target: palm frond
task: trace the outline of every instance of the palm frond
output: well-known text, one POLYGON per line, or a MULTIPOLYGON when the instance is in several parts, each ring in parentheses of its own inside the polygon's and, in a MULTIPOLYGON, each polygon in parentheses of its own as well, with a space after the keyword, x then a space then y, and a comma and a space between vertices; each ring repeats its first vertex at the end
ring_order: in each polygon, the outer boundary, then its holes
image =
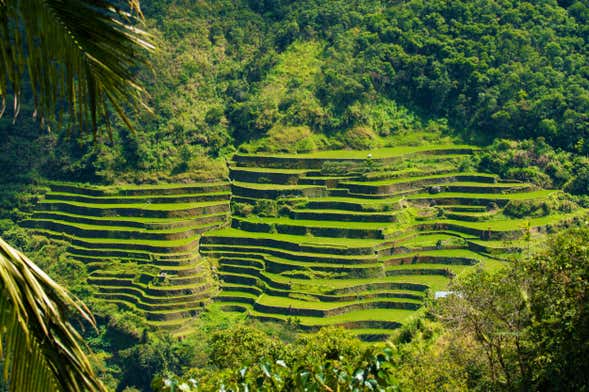
POLYGON ((0 0, 0 115, 12 97, 12 108, 15 118, 20 110, 20 97, 27 93, 33 96, 36 115, 40 117, 42 123, 60 124, 66 115, 71 122, 78 123, 82 130, 97 131, 100 118, 106 119, 112 107, 126 124, 132 128, 128 116, 121 106, 127 104, 135 108, 144 107, 145 91, 137 81, 136 74, 138 67, 147 64, 147 55, 154 49, 149 34, 133 25, 140 13, 138 0, 129 0, 129 6, 133 13, 127 12, 115 6, 113 0, 0 0))
POLYGON ((84 305, 76 301, 62 288, 25 256, 10 246, 0 238, 0 357, 4 368, 3 377, 11 391, 106 391, 94 373, 83 348, 83 341, 80 335, 67 320, 67 315, 72 310, 94 326, 94 320, 84 305))

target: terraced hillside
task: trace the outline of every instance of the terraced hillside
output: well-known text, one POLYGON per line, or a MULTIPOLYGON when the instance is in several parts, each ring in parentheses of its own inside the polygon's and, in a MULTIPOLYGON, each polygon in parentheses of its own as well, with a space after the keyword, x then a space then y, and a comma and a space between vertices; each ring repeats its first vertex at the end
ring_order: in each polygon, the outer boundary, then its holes
POLYGON ((89 283, 98 288, 98 297, 142 312, 150 323, 156 326, 174 329, 180 328, 188 317, 192 317, 217 290, 208 265, 199 257, 198 246, 201 234, 208 230, 226 225, 229 217, 230 190, 228 183, 215 183, 195 185, 173 184, 154 186, 92 187, 70 184, 54 183, 43 201, 39 203, 33 216, 24 224, 39 234, 71 242, 68 251, 72 258, 85 262, 89 268, 90 274, 89 283))
POLYGON ((509 254, 521 250, 526 232, 539 233, 578 219, 585 213, 559 192, 537 189, 529 184, 502 180, 491 174, 462 172, 459 168, 474 150, 469 146, 438 146, 434 147, 404 147, 365 151, 326 151, 311 155, 235 155, 230 169, 233 214, 231 227, 209 232, 202 236, 200 249, 203 254, 218 258, 222 290, 217 298, 228 310, 245 311, 258 319, 294 322, 309 330, 325 325, 340 325, 355 329, 358 335, 366 339, 382 338, 414 314, 422 305, 426 294, 444 289, 451 278, 476 265, 496 269, 509 254), (527 216, 514 218, 523 210, 527 216))

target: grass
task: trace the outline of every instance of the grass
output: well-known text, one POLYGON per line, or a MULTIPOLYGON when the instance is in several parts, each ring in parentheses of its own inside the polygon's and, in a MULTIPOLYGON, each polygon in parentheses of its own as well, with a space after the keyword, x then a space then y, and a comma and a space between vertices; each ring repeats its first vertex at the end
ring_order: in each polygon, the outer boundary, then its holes
MULTIPOLYGON (((213 288, 205 289, 209 275, 196 267, 204 263, 191 257, 200 237, 202 254, 218 256, 218 275, 226 281, 217 300, 227 307, 244 310, 254 317, 296 321, 307 327, 350 324, 361 335, 385 335, 391 333, 391 321, 403 323, 422 311, 388 308, 355 310, 350 308, 391 304, 395 306, 417 306, 423 303, 428 293, 447 289, 451 275, 459 276, 474 271, 469 262, 491 271, 503 268, 509 247, 526 248, 524 241, 482 241, 480 233, 490 232, 507 233, 554 224, 581 216, 586 210, 537 218, 510 219, 502 214, 500 208, 487 213, 487 204, 494 202, 501 206, 511 200, 542 200, 559 191, 534 189, 529 184, 496 182, 493 174, 457 172, 456 166, 475 146, 443 144, 424 146, 403 146, 361 151, 325 151, 301 154, 237 154, 231 171, 253 181, 233 181, 234 192, 279 199, 280 195, 327 194, 324 181, 335 187, 333 194, 345 194, 347 187, 363 193, 377 192, 366 196, 280 198, 291 206, 292 217, 234 217, 235 222, 253 230, 262 229, 275 232, 251 232, 244 229, 224 228, 178 240, 153 240, 86 238, 98 231, 116 231, 138 236, 144 233, 156 235, 181 235, 191 230, 206 230, 224 216, 224 212, 193 215, 200 209, 228 207, 227 192, 207 192, 216 186, 229 187, 225 182, 192 185, 170 184, 147 186, 79 187, 103 192, 104 196, 81 196, 71 188, 50 194, 40 205, 39 220, 62 225, 64 231, 87 231, 77 236, 39 229, 38 233, 66 238, 73 242, 70 253, 90 263, 93 283, 106 283, 101 295, 108 298, 108 292, 120 290, 119 299, 105 299, 144 311, 151 325, 166 328, 186 327, 184 320, 159 320, 198 310, 198 306, 191 307, 191 297, 179 294, 183 290, 201 290, 204 299, 213 288), (303 164, 295 160, 315 160, 308 167, 321 167, 322 161, 353 161, 353 165, 334 167, 333 175, 313 169, 292 169, 303 164), (310 312, 345 312, 327 317, 293 317, 286 314, 288 309, 310 312), (172 273, 166 286, 150 284, 163 269, 172 273), (433 194, 425 193, 419 181, 451 190, 433 194), (289 175, 308 184, 277 184, 289 175), (192 217, 171 218, 157 212, 188 214, 192 217), (271 168, 256 168, 256 161, 265 166, 264 159, 273 159, 271 168), (300 233, 312 231, 322 236, 285 234, 274 231, 300 233), (199 197, 214 197, 220 200, 188 202, 199 197), (383 194, 398 185, 407 191, 383 194), (396 222, 370 222, 370 216, 383 221, 393 217, 396 222), (127 215, 156 215, 162 217, 117 216, 123 212, 127 215), (387 239, 366 239, 367 235, 391 237, 387 239), (138 193, 132 196, 115 196, 126 191, 138 193), (198 223, 198 219, 211 220, 208 224, 198 223), (267 173, 264 183, 255 183, 267 173), (188 309, 173 309, 175 303, 188 309), (439 206, 429 207, 433 200, 439 206), (262 313, 263 306, 271 307, 262 313)), ((279 78, 301 71, 308 76, 313 73, 313 62, 303 61, 306 70, 297 70, 285 63, 279 78)), ((262 94, 269 98, 286 93, 270 83, 262 94)), ((235 199, 256 202, 259 198, 252 195, 235 199)))
POLYGON ((210 251, 212 252, 219 251, 228 257, 232 256, 236 256, 244 254, 257 255, 269 255, 273 251, 280 253, 286 256, 290 255, 294 257, 299 256, 319 259, 326 258, 333 258, 337 259, 362 262, 376 260, 375 255, 337 255, 326 253, 320 253, 300 252, 292 251, 285 249, 258 246, 246 244, 241 246, 237 245, 217 245, 203 244, 201 246, 203 251, 210 251), (242 247, 246 247, 243 251, 239 251, 242 247))
POLYGON ((346 248, 373 247, 377 246, 380 242, 379 240, 365 239, 336 238, 328 237, 299 236, 295 235, 270 233, 250 232, 232 228, 223 228, 225 229, 215 230, 205 233, 203 237, 223 237, 247 239, 249 238, 258 239, 265 239, 276 240, 294 243, 300 245, 318 246, 321 247, 325 246, 344 249, 346 248))
POLYGON ((313 171, 315 171, 310 169, 287 169, 275 168, 253 167, 246 167, 234 166, 236 167, 231 167, 231 171, 242 172, 260 173, 281 174, 303 175, 313 171))
POLYGON ((197 184, 172 183, 150 184, 134 185, 130 184, 107 186, 96 186, 84 184, 66 182, 52 181, 48 185, 64 185, 83 189, 87 189, 107 192, 112 191, 139 190, 153 189, 158 190, 162 190, 182 188, 196 188, 194 189, 216 186, 228 185, 226 182, 216 182, 197 184))
POLYGON ((78 223, 66 221, 62 221, 51 219, 30 219, 31 222, 51 222, 63 226, 64 229, 71 228, 88 231, 97 231, 120 232, 134 233, 139 234, 146 233, 156 235, 168 235, 188 232, 192 230, 204 229, 208 227, 212 227, 216 226, 214 223, 210 224, 197 224, 169 229, 154 229, 123 226, 113 226, 104 225, 106 226, 78 223))
MULTIPOLYGON (((383 186, 396 184, 403 183, 418 182, 419 181, 440 179, 439 180, 456 177, 475 176, 484 178, 494 179, 498 177, 495 175, 483 173, 469 173, 457 172, 455 173, 447 173, 443 174, 433 175, 414 177, 408 177, 396 178, 388 180, 370 181, 347 181, 341 184, 345 186, 349 184, 351 185, 372 186, 383 186)), ((485 182, 480 184, 486 184, 485 182)))
POLYGON ((65 233, 59 233, 54 231, 42 229, 35 229, 32 231, 47 235, 54 237, 59 237, 63 236, 72 240, 82 242, 89 244, 111 244, 134 245, 143 245, 164 248, 173 248, 188 245, 199 239, 201 235, 196 235, 192 237, 183 239, 173 240, 150 240, 128 239, 104 238, 89 238, 81 237, 65 233))
MULTIPOLYGON (((319 327, 362 321, 377 321, 390 322, 392 321, 401 323, 405 322, 410 318, 415 315, 415 311, 400 309, 367 309, 363 310, 355 310, 344 314, 324 318, 299 316, 295 318, 302 325, 319 327)), ((288 316, 272 314, 271 316, 275 317, 284 321, 288 320, 288 316)), ((255 316, 253 317, 267 315, 254 311, 250 311, 250 315, 255 316)))
POLYGON ((326 228, 360 230, 378 230, 385 229, 392 226, 392 223, 382 222, 365 222, 347 221, 313 220, 308 220, 292 219, 284 217, 279 217, 275 218, 265 217, 254 216, 246 218, 233 218, 236 220, 253 223, 277 225, 298 226, 311 228, 315 227, 326 228))
POLYGON ((157 211, 173 211, 186 210, 198 208, 215 206, 221 204, 228 204, 227 200, 201 202, 187 203, 152 203, 148 202, 142 203, 109 203, 87 202, 52 200, 44 200, 39 203, 42 206, 50 204, 62 204, 95 209, 113 210, 120 209, 133 209, 157 211))
POLYGON ((385 217, 393 216, 397 213, 393 212, 376 212, 356 211, 352 211, 332 209, 296 209, 296 208, 291 211, 295 213, 308 214, 312 214, 339 215, 345 215, 353 217, 355 216, 359 217, 372 216, 387 216, 385 217))
MULTIPOLYGON (((540 190, 536 191, 511 193, 500 194, 456 192, 443 192, 434 194, 426 193, 422 193, 379 199, 370 199, 351 197, 333 197, 311 198, 306 199, 309 203, 313 202, 317 202, 321 204, 346 203, 360 205, 368 209, 373 206, 379 207, 396 204, 403 200, 411 201, 430 200, 453 199, 484 200, 490 201, 499 200, 534 200, 543 199, 559 191, 551 190, 540 190)), ((488 184, 492 186, 498 184, 488 184)))
POLYGON ((286 159, 333 159, 350 160, 367 159, 370 153, 373 159, 378 159, 400 157, 405 155, 436 151, 441 151, 453 149, 467 149, 476 150, 479 148, 471 145, 449 145, 410 146, 392 147, 369 150, 337 150, 319 151, 311 153, 293 154, 268 154, 264 153, 248 154, 238 154, 238 156, 267 157, 274 157, 286 159))
POLYGON ((405 283, 423 285, 434 288, 439 289, 446 287, 449 278, 438 276, 422 276, 418 275, 408 276, 394 276, 375 278, 330 279, 319 279, 311 283, 310 280, 287 277, 277 274, 265 272, 264 275, 276 282, 285 284, 315 287, 319 288, 323 291, 328 290, 334 290, 369 284, 386 283, 405 283))
MULTIPOLYGON (((170 217, 164 218, 132 216, 133 217, 115 216, 92 216, 75 214, 59 211, 42 210, 40 211, 35 211, 35 215, 50 214, 70 219, 74 221, 77 219, 83 219, 90 220, 105 224, 105 226, 112 226, 107 223, 117 222, 135 222, 145 224, 187 223, 196 221, 194 217, 189 218, 183 217, 170 217)), ((196 219, 210 218, 208 217, 227 215, 224 213, 216 213, 218 214, 202 215, 196 219)))
POLYGON ((99 204, 110 204, 108 203, 100 203, 100 202, 116 200, 120 202, 111 204, 125 204, 127 201, 131 204, 140 202, 144 200, 147 203, 151 203, 151 199, 167 200, 171 201, 184 198, 190 199, 194 198, 196 199, 206 197, 221 197, 230 195, 230 192, 216 192, 208 193, 186 194, 160 195, 134 195, 130 196, 124 195, 114 195, 96 196, 63 192, 51 192, 46 194, 47 201, 48 200, 72 199, 71 198, 88 200, 88 202, 95 202, 99 204))
POLYGON ((255 183, 232 181, 232 185, 244 188, 248 188, 258 190, 292 190, 315 189, 320 189, 325 187, 313 185, 291 185, 279 184, 267 183, 269 184, 264 183, 260 184, 261 183, 255 183))
POLYGON ((264 294, 257 298, 256 302, 263 305, 282 307, 291 307, 294 309, 304 309, 331 310, 339 308, 347 305, 366 304, 377 301, 396 303, 409 303, 420 304, 420 301, 409 299, 373 299, 354 301, 332 302, 306 301, 285 297, 277 297, 264 294))
POLYGON ((545 226, 551 224, 555 224, 575 217, 579 217, 587 213, 586 211, 581 209, 572 213, 564 214, 557 214, 540 217, 513 219, 509 219, 505 218, 500 220, 492 220, 480 222, 469 222, 454 220, 438 220, 435 222, 442 224, 451 224, 479 230, 504 231, 510 231, 525 230, 529 225, 531 228, 545 226))

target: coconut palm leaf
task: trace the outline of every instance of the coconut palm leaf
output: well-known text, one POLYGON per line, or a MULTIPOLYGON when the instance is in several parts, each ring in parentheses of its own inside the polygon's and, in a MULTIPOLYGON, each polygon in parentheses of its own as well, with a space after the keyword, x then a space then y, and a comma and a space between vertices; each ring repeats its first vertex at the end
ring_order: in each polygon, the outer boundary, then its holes
POLYGON ((75 300, 62 288, 25 256, 0 239, 0 359, 3 363, 3 378, 11 391, 106 391, 95 375, 81 344, 82 338, 68 321, 67 316, 72 310, 94 326, 94 320, 84 305, 75 300))
MULTIPOLYGON (((109 0, 0 0, 0 116, 10 105, 16 118, 20 110, 20 96, 30 93, 34 99, 35 113, 43 124, 60 126, 66 116, 71 124, 76 123, 84 130, 91 129, 96 133, 101 118, 107 125, 110 111, 116 112, 128 127, 132 128, 125 105, 135 108, 144 107, 145 90, 137 83, 137 68, 147 63, 147 56, 153 49, 148 33, 134 26, 138 12, 126 12, 109 0), (13 101, 8 103, 10 95, 13 101)), ((137 0, 129 0, 130 9, 140 12, 137 0)))

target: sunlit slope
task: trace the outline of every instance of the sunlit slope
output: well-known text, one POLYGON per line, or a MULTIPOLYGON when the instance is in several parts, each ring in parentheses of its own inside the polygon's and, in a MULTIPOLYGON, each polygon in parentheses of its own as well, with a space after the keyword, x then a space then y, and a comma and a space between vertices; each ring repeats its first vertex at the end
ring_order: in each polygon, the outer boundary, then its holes
POLYGON ((498 268, 509 256, 524 247, 526 233, 539 233, 574 222, 585 212, 559 200, 566 197, 555 191, 538 189, 530 184, 502 180, 491 174, 459 171, 460 165, 476 148, 463 145, 443 145, 431 147, 399 147, 369 151, 324 151, 313 154, 289 155, 235 155, 230 170, 233 210, 232 227, 206 233, 201 240, 201 253, 218 258, 222 290, 216 298, 227 309, 246 312, 259 319, 296 323, 309 330, 325 325, 339 325, 358 330, 358 334, 365 339, 383 338, 420 309, 426 296, 432 292, 444 289, 453 277, 479 264, 486 268, 498 268), (543 202, 557 207, 543 213, 514 219, 504 213, 510 203, 543 202))
POLYGON ((230 191, 227 182, 205 184, 172 184, 114 187, 99 187, 60 183, 51 183, 51 190, 39 204, 32 218, 24 224, 39 234, 68 241, 70 245, 68 251, 72 258, 85 262, 90 270, 89 283, 97 288, 99 298, 136 311, 145 316, 149 323, 158 326, 175 329, 186 323, 186 319, 196 315, 217 289, 208 264, 199 257, 198 248, 200 236, 206 231, 226 225, 229 219, 229 207, 230 191))

